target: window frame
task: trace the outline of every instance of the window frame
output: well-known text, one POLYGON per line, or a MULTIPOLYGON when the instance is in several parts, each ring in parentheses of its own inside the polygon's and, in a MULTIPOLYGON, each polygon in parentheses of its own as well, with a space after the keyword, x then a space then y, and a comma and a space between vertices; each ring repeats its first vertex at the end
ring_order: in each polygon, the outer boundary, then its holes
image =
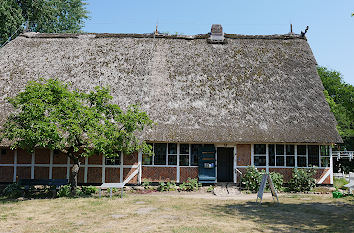
POLYGON ((274 168, 314 168, 309 166, 309 146, 316 146, 318 149, 319 157, 319 164, 315 167, 321 169, 325 169, 330 168, 331 164, 330 160, 331 160, 331 145, 309 144, 279 143, 278 144, 274 143, 267 144, 263 143, 262 145, 266 145, 267 155, 260 154, 256 154, 255 149, 255 145, 259 145, 259 143, 255 144, 252 144, 252 159, 251 164, 256 167, 261 168, 267 168, 265 167, 274 168), (255 156, 268 156, 265 166, 261 165, 255 165, 255 156), (274 155, 275 159, 274 164, 276 165, 270 165, 271 156, 269 152, 269 146, 274 144, 274 155), (294 155, 288 155, 286 150, 289 145, 294 145, 294 155), (287 157, 294 157, 294 166, 287 166, 287 157), (298 146, 305 146, 306 154, 302 155, 298 153, 298 146), (299 166, 299 160, 300 156, 302 158, 306 158, 306 166, 302 167, 299 166), (277 157, 283 157, 284 161, 284 164, 280 166, 277 163, 277 157), (277 146, 282 145, 284 154, 277 154, 277 146), (326 147, 324 155, 322 152, 322 147, 326 147), (323 161, 325 158, 327 161, 325 164, 323 161))

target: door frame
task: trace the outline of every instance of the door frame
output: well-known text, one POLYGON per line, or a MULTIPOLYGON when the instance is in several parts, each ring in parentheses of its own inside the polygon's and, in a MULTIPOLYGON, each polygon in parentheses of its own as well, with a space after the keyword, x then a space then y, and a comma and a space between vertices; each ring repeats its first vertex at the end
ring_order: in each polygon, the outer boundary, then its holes
POLYGON ((215 171, 216 175, 216 182, 218 182, 217 172, 218 166, 218 157, 217 153, 218 151, 217 149, 220 147, 233 148, 233 183, 236 183, 237 179, 237 174, 236 170, 237 166, 237 144, 230 144, 227 143, 223 144, 214 144, 216 150, 215 154, 215 161, 216 167, 215 171))

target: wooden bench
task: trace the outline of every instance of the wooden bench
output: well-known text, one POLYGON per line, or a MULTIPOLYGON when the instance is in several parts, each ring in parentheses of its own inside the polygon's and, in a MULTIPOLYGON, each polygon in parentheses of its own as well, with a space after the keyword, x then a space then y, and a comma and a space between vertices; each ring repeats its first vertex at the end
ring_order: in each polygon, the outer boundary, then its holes
POLYGON ((104 183, 100 186, 99 193, 99 197, 101 197, 101 193, 102 189, 110 189, 110 197, 112 197, 112 189, 115 188, 120 188, 121 190, 121 198, 123 198, 123 191, 125 184, 126 183, 104 183))
POLYGON ((20 179, 18 183, 20 183, 18 184, 24 187, 24 189, 25 193, 29 191, 31 187, 33 187, 37 185, 48 186, 50 186, 54 197, 56 194, 56 192, 61 186, 69 184, 68 183, 68 179, 20 179), (55 190, 55 194, 54 192, 55 190))

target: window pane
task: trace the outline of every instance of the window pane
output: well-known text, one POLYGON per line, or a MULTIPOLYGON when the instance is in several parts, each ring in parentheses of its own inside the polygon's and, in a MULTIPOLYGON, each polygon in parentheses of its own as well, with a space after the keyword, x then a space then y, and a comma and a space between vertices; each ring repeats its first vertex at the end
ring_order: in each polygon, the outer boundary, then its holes
POLYGON ((286 166, 289 167, 295 167, 295 157, 293 156, 286 156, 286 166))
POLYGON ((270 144, 269 147, 269 152, 268 150, 269 156, 269 166, 275 166, 275 149, 274 151, 275 146, 274 144, 270 144))
POLYGON ((180 147, 180 154, 189 154, 189 144, 181 144, 180 147))
POLYGON ((166 156, 167 144, 165 143, 155 143, 154 146, 154 164, 157 165, 166 165, 166 156))
POLYGON ((330 167, 330 157, 321 157, 321 167, 330 167))
POLYGON ((286 145, 286 155, 295 155, 294 145, 286 145))
POLYGON ((278 144, 276 146, 276 155, 284 155, 284 145, 278 144))
POLYGON ((143 154, 142 157, 142 164, 145 165, 152 165, 152 158, 154 157, 147 154, 143 154))
POLYGON ((200 144, 192 144, 191 147, 191 166, 198 166, 198 159, 199 155, 198 153, 198 149, 202 147, 202 145, 200 144))
POLYGON ((111 158, 105 158, 105 164, 108 165, 120 165, 120 157, 115 157, 111 158))
POLYGON ((168 164, 171 165, 177 165, 177 155, 168 155, 168 164))
POLYGON ((180 166, 189 166, 189 155, 180 155, 180 162, 179 160, 180 166))
POLYGON ((300 167, 307 167, 306 162, 306 157, 304 156, 298 156, 297 159, 297 166, 300 167))
POLYGON ((276 156, 276 166, 284 166, 284 156, 276 156))
POLYGON ((318 167, 319 165, 319 146, 315 145, 317 146, 308 146, 308 165, 309 167, 316 166, 318 167))
POLYGON ((254 147, 254 154, 266 154, 266 145, 264 144, 255 144, 254 147))
POLYGON ((266 156, 254 156, 254 165, 257 166, 266 166, 266 156))
POLYGON ((320 147, 321 151, 321 156, 329 156, 329 146, 325 146, 321 145, 320 147))
POLYGON ((169 143, 168 146, 168 153, 171 154, 177 154, 177 144, 173 143, 169 143))
POLYGON ((297 148, 297 154, 300 155, 306 155, 306 145, 298 145, 297 148))

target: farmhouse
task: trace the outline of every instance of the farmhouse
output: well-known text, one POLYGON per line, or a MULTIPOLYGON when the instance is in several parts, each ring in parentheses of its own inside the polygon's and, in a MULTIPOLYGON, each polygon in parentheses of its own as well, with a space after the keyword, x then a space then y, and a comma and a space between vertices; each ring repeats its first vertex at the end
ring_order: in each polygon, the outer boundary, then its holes
MULTIPOLYGON (((329 184, 333 182, 331 155, 331 145, 343 142, 336 129, 336 122, 324 97, 322 84, 316 70, 316 62, 305 36, 296 34, 254 36, 250 35, 225 34, 220 25, 212 27, 211 33, 190 36, 154 34, 57 34, 23 33, 0 50, 0 126, 12 110, 6 99, 23 90, 29 80, 55 78, 72 83, 73 87, 83 90, 91 90, 98 85, 110 87, 115 102, 123 108, 130 104, 138 103, 158 125, 145 131, 142 138, 153 145, 154 156, 150 157, 138 152, 130 155, 124 155, 112 160, 96 155, 82 160, 78 183, 122 182, 130 176, 130 183, 140 183, 144 178, 152 181, 171 180, 182 182, 191 177, 205 183, 226 182, 237 182, 247 166, 253 165, 263 170, 281 172, 288 181, 294 167, 302 168, 316 166, 317 172, 316 176, 318 184, 329 184)), ((59 179, 69 177, 71 160, 55 151, 39 148, 32 154, 20 150, 13 150, 3 141, 0 156, 0 182, 11 182, 23 178, 59 179)))

